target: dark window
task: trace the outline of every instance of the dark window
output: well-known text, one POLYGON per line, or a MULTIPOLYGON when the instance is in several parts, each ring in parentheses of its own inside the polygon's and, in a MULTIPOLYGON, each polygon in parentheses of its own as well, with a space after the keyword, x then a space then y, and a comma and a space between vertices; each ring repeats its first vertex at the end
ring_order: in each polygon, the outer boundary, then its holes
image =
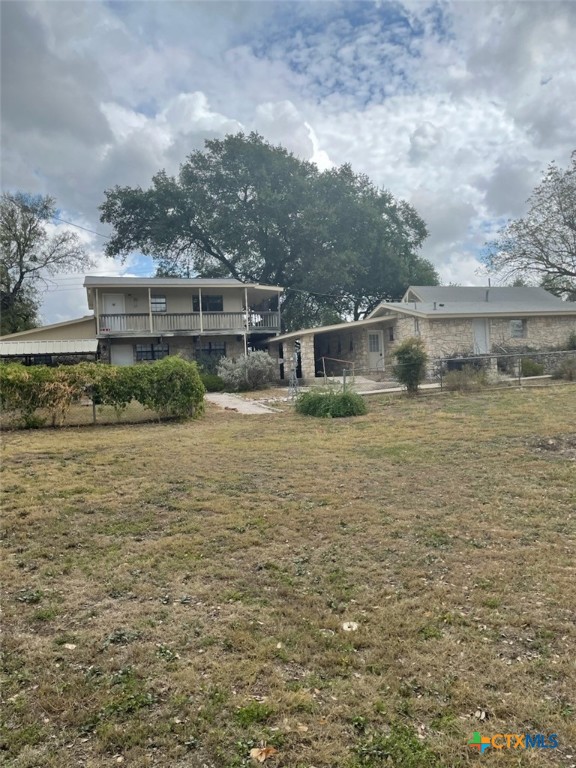
POLYGON ((354 343, 353 336, 350 336, 349 345, 349 351, 352 352, 353 352, 354 348, 354 343))
POLYGON ((510 332, 511 338, 526 338, 527 334, 527 320, 510 320, 510 332))
POLYGON ((391 343, 392 342, 395 340, 395 335, 394 330, 395 330, 393 326, 392 326, 388 328, 388 339, 391 343))
POLYGON ((337 344, 337 353, 340 354, 342 353, 341 337, 339 336, 338 335, 337 344))
POLYGON ((221 357, 226 355, 226 344, 222 342, 204 342, 201 347, 197 352, 197 356, 201 356, 208 355, 212 356, 221 357))
POLYGON ((135 362, 159 360, 169 355, 169 349, 168 344, 164 343, 158 344, 139 344, 135 345, 135 362))
MULTIPOLYGON (((203 312, 223 312, 223 295, 202 295, 202 300, 201 304, 203 312)), ((193 312, 200 312, 200 302, 198 296, 193 296, 193 312)))
POLYGON ((167 304, 165 296, 157 295, 151 295, 151 309, 152 313, 162 313, 167 311, 167 304))

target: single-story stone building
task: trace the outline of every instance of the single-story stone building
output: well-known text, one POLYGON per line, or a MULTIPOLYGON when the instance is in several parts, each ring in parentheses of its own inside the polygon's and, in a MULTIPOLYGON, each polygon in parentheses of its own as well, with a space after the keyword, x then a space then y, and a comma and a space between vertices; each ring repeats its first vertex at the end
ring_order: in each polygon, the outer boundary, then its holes
POLYGON ((532 350, 541 351, 566 348, 571 333, 576 333, 576 302, 566 302, 538 287, 482 287, 410 286, 400 302, 382 302, 366 319, 322 327, 304 329, 270 338, 267 343, 270 354, 279 360, 282 378, 289 378, 296 361, 299 376, 306 381, 325 374, 340 376, 344 370, 379 379, 385 378, 392 363, 391 354, 398 344, 410 337, 422 338, 430 361, 465 355, 495 355, 532 350))

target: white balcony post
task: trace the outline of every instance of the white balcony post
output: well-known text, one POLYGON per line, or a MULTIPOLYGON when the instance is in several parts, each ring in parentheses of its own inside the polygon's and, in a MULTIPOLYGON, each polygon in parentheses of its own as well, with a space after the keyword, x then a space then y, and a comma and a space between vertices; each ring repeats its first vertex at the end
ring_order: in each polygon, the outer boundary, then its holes
MULTIPOLYGON (((249 333, 250 330, 249 317, 248 294, 247 287, 244 288, 245 308, 245 321, 246 333, 249 333)), ((245 339, 245 349, 246 347, 246 337, 245 339)))
POLYGON ((149 286, 148 290, 149 310, 149 330, 152 335, 153 332, 153 319, 151 301, 151 289, 149 286))
POLYGON ((94 289, 95 293, 95 304, 96 326, 96 335, 98 336, 100 332, 99 308, 99 300, 98 289, 96 288, 94 289))
POLYGON ((202 303, 202 293, 201 288, 198 289, 199 301, 200 323, 200 332, 203 333, 203 324, 202 303))

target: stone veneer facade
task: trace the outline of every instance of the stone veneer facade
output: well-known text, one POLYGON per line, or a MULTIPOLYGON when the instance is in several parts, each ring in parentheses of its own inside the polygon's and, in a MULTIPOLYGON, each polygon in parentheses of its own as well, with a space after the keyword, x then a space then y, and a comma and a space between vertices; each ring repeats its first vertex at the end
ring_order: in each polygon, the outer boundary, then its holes
MULTIPOLYGON (((349 328, 322 333, 321 327, 314 333, 310 331, 304 332, 300 338, 302 375, 303 380, 313 380, 321 365, 320 361, 323 356, 353 362, 357 374, 369 373, 368 354, 368 332, 372 330, 382 330, 384 339, 384 375, 391 365, 391 353, 398 344, 413 336, 423 339, 430 360, 455 355, 474 354, 474 318, 416 318, 412 316, 398 315, 383 318, 381 323, 355 326, 352 322, 349 328), (393 340, 389 340, 389 327, 393 328, 393 340)), ((495 354, 511 348, 521 351, 566 348, 570 332, 576 332, 576 317, 557 316, 520 318, 526 320, 526 335, 520 338, 513 338, 511 331, 511 318, 488 318, 490 352, 495 354)), ((280 359, 279 346, 283 344, 284 379, 288 380, 293 367, 293 357, 296 339, 292 337, 280 343, 270 339, 269 346, 270 355, 280 359)), ((326 360, 329 375, 341 375, 345 364, 326 360)))

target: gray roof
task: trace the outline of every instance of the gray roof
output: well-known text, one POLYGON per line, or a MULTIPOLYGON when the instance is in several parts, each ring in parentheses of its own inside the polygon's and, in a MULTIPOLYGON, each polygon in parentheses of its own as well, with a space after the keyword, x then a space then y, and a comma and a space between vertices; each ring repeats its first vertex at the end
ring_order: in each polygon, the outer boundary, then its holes
POLYGON ((77 354, 96 353, 98 346, 98 339, 76 339, 74 340, 50 341, 32 340, 34 341, 4 341, 0 340, 0 357, 16 357, 32 355, 55 354, 77 354))
POLYGON ((522 287, 498 286, 492 287, 480 286, 410 286, 406 292, 404 299, 410 294, 414 294, 419 302, 428 303, 438 302, 449 303, 459 303, 463 302, 478 303, 494 302, 505 303, 521 303, 525 306, 537 307, 564 304, 563 300, 557 297, 540 287, 522 287))
POLYGON ((95 287, 150 287, 154 288, 163 287, 190 288, 197 287, 236 287, 259 288, 282 292, 283 288, 276 286, 262 285, 255 283, 243 283, 237 279, 229 278, 167 278, 145 277, 85 276, 84 287, 88 288, 95 287))
POLYGON ((573 315, 576 319, 576 302, 565 302, 559 299, 558 302, 540 304, 529 301, 517 301, 513 302, 495 301, 435 302, 397 302, 383 303, 372 313, 371 318, 381 317, 392 312, 424 317, 437 318, 450 316, 473 317, 498 316, 502 317, 519 318, 530 316, 538 316, 573 315))

